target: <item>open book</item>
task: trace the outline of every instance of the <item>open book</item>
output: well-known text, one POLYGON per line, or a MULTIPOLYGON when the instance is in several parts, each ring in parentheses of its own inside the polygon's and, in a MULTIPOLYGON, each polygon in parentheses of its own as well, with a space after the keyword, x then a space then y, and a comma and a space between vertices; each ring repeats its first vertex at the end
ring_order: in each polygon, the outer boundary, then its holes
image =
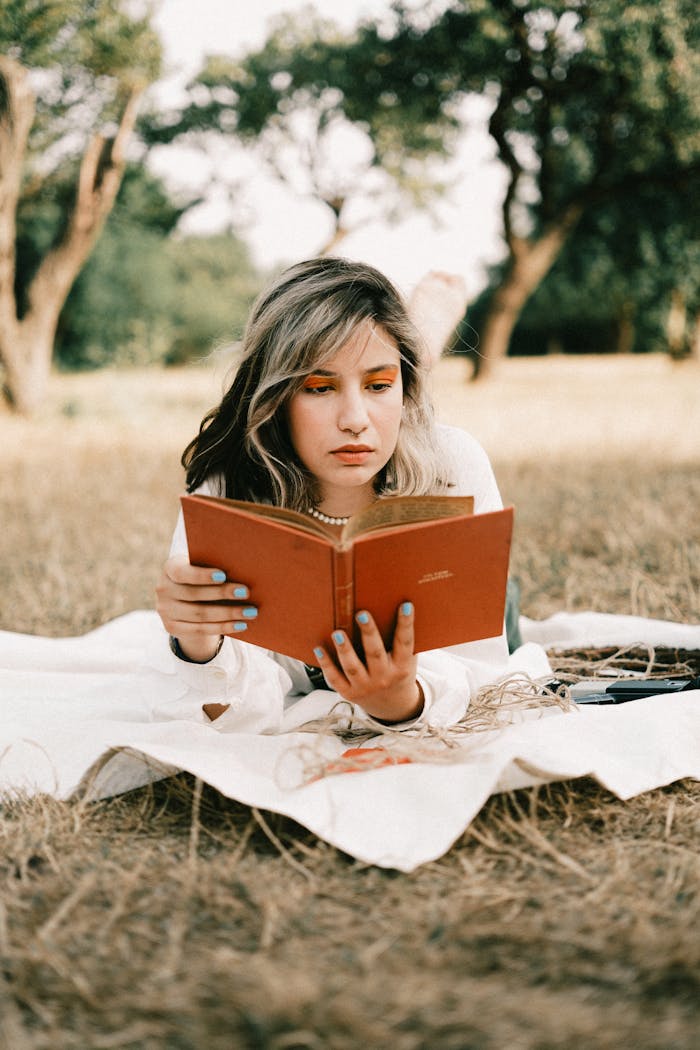
POLYGON ((357 645, 359 634, 353 616, 364 608, 372 614, 387 646, 391 644, 397 610, 402 601, 412 601, 415 607, 415 652, 500 635, 503 625, 513 508, 474 516, 472 498, 444 496, 384 498, 350 519, 340 532, 307 515, 270 506, 208 496, 190 495, 181 498, 191 564, 223 568, 229 580, 247 585, 260 614, 238 638, 314 664, 313 648, 321 644, 333 652, 330 636, 334 629, 343 629, 357 645))

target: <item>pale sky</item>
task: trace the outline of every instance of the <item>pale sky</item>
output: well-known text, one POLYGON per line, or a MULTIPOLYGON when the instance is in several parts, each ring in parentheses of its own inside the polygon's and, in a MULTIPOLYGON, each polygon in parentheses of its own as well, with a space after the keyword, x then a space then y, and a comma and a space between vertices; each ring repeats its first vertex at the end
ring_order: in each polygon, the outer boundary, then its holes
MULTIPOLYGON (((464 275, 472 294, 484 284, 483 266, 501 255, 499 204, 504 191, 503 173, 492 159, 493 147, 484 132, 477 129, 466 135, 453 168, 456 183, 437 207, 438 221, 424 213, 408 210, 398 223, 371 222, 342 242, 340 253, 376 265, 407 291, 426 271, 437 268, 464 275)), ((233 186, 228 199, 221 193, 188 217, 188 228, 210 231, 226 225, 233 218, 237 229, 250 245, 257 264, 268 266, 313 255, 323 246, 331 228, 324 206, 293 195, 264 174, 252 158, 235 149, 222 148, 209 160, 191 151, 164 151, 154 157, 154 168, 175 186, 201 183, 224 172, 233 186)), ((310 5, 301 0, 161 0, 155 21, 165 47, 166 65, 171 74, 159 91, 174 97, 180 84, 197 71, 205 54, 219 52, 235 55, 263 44, 270 18, 310 5)), ((363 15, 379 16, 389 10, 388 0, 316 0, 312 5, 320 14, 350 28, 363 15)), ((444 0, 435 0, 431 6, 439 6, 444 0)))

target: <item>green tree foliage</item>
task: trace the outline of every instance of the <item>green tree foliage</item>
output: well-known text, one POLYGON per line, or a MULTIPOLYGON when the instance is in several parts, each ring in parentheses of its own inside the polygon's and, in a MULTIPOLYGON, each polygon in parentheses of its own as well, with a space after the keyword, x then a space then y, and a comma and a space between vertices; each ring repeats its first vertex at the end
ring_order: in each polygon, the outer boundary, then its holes
POLYGON ((218 344, 240 339, 251 302, 260 288, 260 279, 242 242, 228 232, 214 237, 183 237, 174 233, 178 219, 191 202, 175 206, 161 182, 138 166, 126 171, 118 199, 95 249, 75 283, 62 312, 56 340, 56 358, 63 367, 90 368, 110 363, 174 363, 202 357, 218 344))
POLYGON ((587 351, 669 351, 678 358, 691 354, 696 316, 700 310, 700 237, 692 215, 680 211, 678 198, 668 191, 661 193, 642 193, 627 205, 620 200, 586 215, 552 268, 526 305, 514 335, 514 352, 529 345, 537 352, 538 346, 587 351), (680 307, 682 330, 674 333, 674 318, 680 307), (618 234, 623 227, 627 232, 623 238, 618 234))
MULTIPOLYGON (((518 355, 557 352, 630 352, 669 351, 680 359, 693 353, 700 307, 700 207, 675 190, 642 190, 631 199, 612 200, 585 213, 552 267, 524 307, 513 332, 510 353, 518 355)), ((494 267, 487 288, 470 308, 467 322, 453 342, 452 351, 471 355, 478 366, 475 343, 488 314, 490 300, 502 280, 502 267, 494 267)))
POLYGON ((262 48, 239 59, 222 56, 210 57, 189 88, 190 102, 180 113, 150 114, 139 125, 146 142, 162 144, 186 137, 202 143, 211 132, 232 137, 254 149, 269 171, 299 194, 322 202, 332 215, 332 234, 323 251, 334 249, 351 230, 378 213, 394 218, 408 202, 426 207, 445 188, 435 163, 454 140, 459 126, 456 117, 436 94, 406 92, 401 102, 401 128, 397 126, 392 108, 399 101, 394 89, 384 91, 381 63, 374 55, 381 42, 377 27, 365 26, 361 32, 371 35, 371 45, 346 48, 347 41, 331 23, 318 19, 310 8, 298 15, 281 17, 262 48))
POLYGON ((229 232, 214 236, 171 239, 168 244, 168 256, 174 272, 173 298, 166 328, 170 338, 165 362, 174 364, 203 357, 218 347, 239 340, 242 336, 253 300, 261 290, 263 279, 252 263, 246 245, 229 232))
MULTIPOLYGON (((471 92, 486 97, 492 106, 487 128, 508 176, 502 214, 507 256, 499 285, 491 297, 481 336, 482 351, 488 361, 506 353, 514 324, 584 215, 620 200, 618 237, 628 237, 628 206, 634 201, 640 225, 654 219, 641 213, 641 203, 657 195, 680 192, 686 202, 699 195, 700 147, 700 25, 694 0, 595 0, 453 0, 445 9, 396 1, 391 19, 361 25, 350 37, 326 31, 304 39, 274 33, 264 47, 239 63, 211 62, 193 87, 193 103, 183 116, 182 128, 215 128, 244 135, 278 134, 303 107, 314 109, 321 128, 342 117, 360 126, 372 141, 371 167, 380 167, 397 180, 411 176, 417 159, 446 155, 454 144, 461 103, 471 92)), ((161 132, 171 133, 178 123, 171 119, 161 132)))
MULTIPOLYGON (((42 259, 60 237, 74 198, 74 173, 63 166, 41 182, 29 187, 19 202, 16 217, 16 259, 15 290, 20 316, 26 311, 31 282, 42 259)), ((114 237, 121 230, 126 231, 123 240, 128 248, 129 237, 137 237, 140 233, 153 235, 158 240, 172 231, 183 213, 193 202, 174 203, 159 180, 148 175, 142 166, 134 164, 126 168, 118 193, 115 208, 107 220, 106 230, 114 237)), ((128 254, 144 276, 148 271, 141 267, 138 253, 134 251, 128 254)), ((85 264, 91 266, 92 255, 85 264)), ((144 281, 144 293, 149 282, 144 281)))
POLYGON ((159 180, 149 175, 138 165, 127 169, 115 204, 100 239, 73 286, 61 314, 56 339, 56 359, 63 367, 94 367, 111 362, 118 363, 130 360, 146 363, 163 356, 167 348, 158 329, 173 298, 173 279, 166 258, 167 237, 174 229, 184 209, 175 205, 159 180))
POLYGON ((530 0, 477 0, 453 4, 425 28, 411 12, 398 6, 397 28, 375 57, 380 58, 385 87, 397 95, 397 123, 402 97, 398 89, 403 61, 410 55, 418 68, 411 81, 415 90, 437 92, 443 106, 451 104, 459 94, 475 90, 493 99, 488 128, 509 177, 503 205, 503 228, 508 254, 499 285, 490 299, 481 335, 481 349, 487 361, 506 352, 514 323, 584 215, 618 204, 614 217, 618 240, 633 243, 645 226, 652 231, 647 239, 659 248, 665 239, 656 236, 654 207, 643 207, 656 197, 682 196, 681 210, 698 196, 700 163, 700 70, 698 60, 700 26, 694 4, 683 0, 648 0, 630 5, 616 0, 541 2, 530 0), (441 71, 441 81, 419 79, 420 68, 441 71))
POLYGON ((44 396, 59 316, 71 286, 93 247, 116 198, 125 164, 126 148, 133 129, 140 97, 160 67, 160 43, 150 27, 147 5, 118 0, 6 0, 0 11, 0 356, 6 393, 17 410, 29 413, 39 407, 44 396))

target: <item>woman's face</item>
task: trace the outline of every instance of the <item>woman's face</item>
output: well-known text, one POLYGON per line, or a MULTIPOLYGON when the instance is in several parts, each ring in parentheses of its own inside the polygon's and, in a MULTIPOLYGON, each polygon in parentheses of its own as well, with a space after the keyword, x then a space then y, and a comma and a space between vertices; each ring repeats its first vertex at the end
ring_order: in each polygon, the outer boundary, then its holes
POLYGON ((302 386, 291 398, 288 405, 288 420, 291 441, 302 463, 316 478, 320 487, 320 508, 326 513, 339 516, 355 513, 374 499, 373 480, 390 459, 396 446, 402 416, 403 392, 399 351, 395 342, 383 328, 368 321, 359 325, 352 336, 336 355, 307 377, 302 386))

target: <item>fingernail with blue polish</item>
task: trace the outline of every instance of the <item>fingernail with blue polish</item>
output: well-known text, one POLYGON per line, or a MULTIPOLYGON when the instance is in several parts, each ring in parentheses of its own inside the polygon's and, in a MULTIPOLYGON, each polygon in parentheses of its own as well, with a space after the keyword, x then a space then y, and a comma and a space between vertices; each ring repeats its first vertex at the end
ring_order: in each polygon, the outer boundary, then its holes
POLYGON ((400 610, 402 615, 409 616, 413 611, 413 604, 410 602, 404 602, 401 606, 400 610))
POLYGON ((366 625, 369 621, 369 617, 368 613, 363 611, 357 614, 356 618, 358 623, 362 625, 366 625))
POLYGON ((243 631, 247 630, 247 624, 240 622, 235 622, 233 626, 233 631, 237 633, 243 632, 243 631))
POLYGON ((211 574, 211 578, 214 583, 222 583, 226 581, 226 575, 224 571, 218 570, 214 570, 211 574))
POLYGON ((244 586, 235 586, 233 594, 234 598, 244 599, 248 597, 249 593, 248 588, 244 586))
POLYGON ((324 653, 323 649, 319 648, 314 648, 313 653, 314 651, 314 655, 318 660, 322 660, 325 654, 324 653))
POLYGON ((255 607, 245 607, 242 611, 243 617, 247 619, 253 619, 257 617, 258 613, 258 609, 255 607))
POLYGON ((336 645, 342 645, 345 640, 345 634, 341 631, 335 631, 332 636, 334 641, 336 645))

